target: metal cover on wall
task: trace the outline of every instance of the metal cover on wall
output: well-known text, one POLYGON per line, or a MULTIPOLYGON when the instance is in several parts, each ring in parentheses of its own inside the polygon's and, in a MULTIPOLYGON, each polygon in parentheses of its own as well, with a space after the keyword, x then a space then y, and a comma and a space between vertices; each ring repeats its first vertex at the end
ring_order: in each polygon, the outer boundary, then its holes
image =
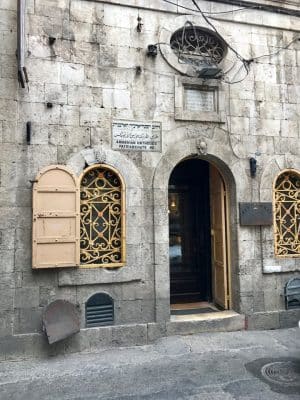
POLYGON ((286 309, 300 308, 300 277, 298 278, 293 278, 288 281, 285 287, 285 291, 286 309))
POLYGON ((75 305, 67 301, 63 300, 56 300, 48 305, 45 310, 42 317, 44 330, 48 338, 49 344, 51 344, 64 339, 80 331, 80 322, 78 312, 75 305))
POLYGON ((112 298, 108 294, 104 293, 97 293, 88 299, 86 306, 86 327, 93 327, 97 326, 110 325, 114 323, 114 302, 112 298))
POLYGON ((239 209, 240 225, 256 226, 265 225, 272 225, 273 221, 272 208, 272 202, 258 202, 248 203, 244 202, 239 204, 239 209))

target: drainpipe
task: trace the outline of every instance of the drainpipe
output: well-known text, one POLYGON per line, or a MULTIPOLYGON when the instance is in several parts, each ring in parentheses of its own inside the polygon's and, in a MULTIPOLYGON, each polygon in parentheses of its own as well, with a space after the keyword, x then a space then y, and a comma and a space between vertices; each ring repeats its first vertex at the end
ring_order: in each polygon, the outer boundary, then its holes
POLYGON ((22 88, 25 88, 25 83, 29 82, 25 65, 25 16, 26 0, 18 0, 17 19, 17 49, 18 71, 18 79, 22 88))

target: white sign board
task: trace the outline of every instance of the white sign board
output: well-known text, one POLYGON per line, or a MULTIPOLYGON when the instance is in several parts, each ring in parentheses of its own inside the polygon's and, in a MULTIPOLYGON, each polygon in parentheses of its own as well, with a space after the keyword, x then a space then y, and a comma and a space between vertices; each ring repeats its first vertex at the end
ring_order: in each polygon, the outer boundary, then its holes
POLYGON ((203 111, 212 112, 216 111, 215 108, 215 95, 214 91, 212 91, 196 89, 185 88, 184 93, 185 91, 185 109, 189 111, 203 111))
POLYGON ((112 121, 112 148, 116 150, 123 150, 146 151, 154 151, 161 152, 161 123, 157 122, 141 122, 122 120, 112 121))

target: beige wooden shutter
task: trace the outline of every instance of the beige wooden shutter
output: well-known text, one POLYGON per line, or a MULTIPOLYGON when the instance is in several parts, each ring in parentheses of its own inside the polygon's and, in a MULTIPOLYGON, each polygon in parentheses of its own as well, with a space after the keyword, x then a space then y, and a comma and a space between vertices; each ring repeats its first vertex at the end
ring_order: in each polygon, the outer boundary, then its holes
POLYGON ((79 240, 80 230, 79 208, 80 198, 77 178, 68 168, 58 165, 52 165, 41 170, 37 177, 33 187, 33 243, 32 268, 39 268, 74 267, 79 265, 80 244, 79 240))

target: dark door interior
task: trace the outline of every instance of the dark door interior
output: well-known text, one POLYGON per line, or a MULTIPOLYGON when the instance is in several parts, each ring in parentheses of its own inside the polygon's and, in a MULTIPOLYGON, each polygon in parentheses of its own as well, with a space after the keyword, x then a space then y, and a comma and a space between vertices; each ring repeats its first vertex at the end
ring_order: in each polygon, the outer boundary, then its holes
POLYGON ((203 301, 209 301, 211 298, 211 258, 210 235, 210 215, 209 192, 209 163, 203 160, 195 159, 191 159, 182 162, 176 166, 171 175, 169 182, 169 227, 170 243, 169 247, 170 263, 170 281, 171 303, 203 301))

